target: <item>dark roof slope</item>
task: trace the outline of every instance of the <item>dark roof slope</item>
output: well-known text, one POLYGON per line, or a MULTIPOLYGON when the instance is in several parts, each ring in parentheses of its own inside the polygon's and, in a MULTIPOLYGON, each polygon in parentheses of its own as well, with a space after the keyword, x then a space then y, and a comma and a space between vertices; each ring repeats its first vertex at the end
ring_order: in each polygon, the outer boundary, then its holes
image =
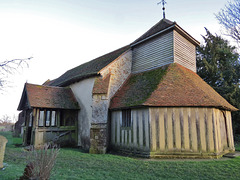
POLYGON ((145 33, 140 37, 137 39, 132 43, 131 44, 132 47, 147 40, 165 32, 167 32, 174 29, 175 30, 195 45, 198 46, 200 43, 184 30, 175 22, 173 22, 167 19, 162 19, 145 33))
POLYGON ((109 64, 117 58, 123 53, 129 49, 130 49, 130 46, 129 45, 104 55, 93 60, 76 67, 68 71, 62 75, 58 78, 52 81, 49 85, 52 86, 66 86, 73 83, 85 78, 98 75, 98 72, 103 68, 109 64))
POLYGON ((142 106, 174 107, 213 107, 235 111, 238 110, 230 104, 222 97, 211 87, 196 74, 192 71, 176 63, 167 66, 167 69, 161 68, 154 70, 132 75, 123 86, 116 94, 111 101, 110 108, 112 109, 142 106))
POLYGON ((30 84, 26 83, 24 88, 20 102, 18 108, 18 110, 23 110, 26 106, 25 102, 26 104, 27 102, 27 108, 37 107, 40 108, 46 108, 67 109, 79 109, 78 103, 75 98, 71 89, 69 88, 47 86, 30 84))
POLYGON ((159 32, 176 24, 176 23, 171 21, 167 19, 162 19, 145 33, 140 37, 133 42, 132 44, 138 43, 139 42, 159 32))

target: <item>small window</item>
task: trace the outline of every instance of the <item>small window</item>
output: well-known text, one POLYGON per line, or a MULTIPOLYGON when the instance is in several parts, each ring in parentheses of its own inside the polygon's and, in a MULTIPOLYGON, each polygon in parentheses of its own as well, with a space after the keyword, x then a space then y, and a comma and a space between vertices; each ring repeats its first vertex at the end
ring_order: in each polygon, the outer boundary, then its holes
POLYGON ((50 117, 51 113, 50 115, 51 112, 50 111, 46 111, 46 119, 45 126, 48 127, 50 126, 50 117))
POLYGON ((125 110, 122 110, 122 127, 131 127, 131 123, 132 125, 131 120, 131 110, 129 109, 125 110))
POLYGON ((40 111, 39 116, 39 121, 38 126, 42 127, 43 126, 44 118, 44 111, 40 111))
POLYGON ((32 127, 33 115, 31 111, 29 118, 29 127, 32 127))
POLYGON ((51 126, 56 126, 56 111, 52 111, 51 116, 52 114, 51 119, 51 126))
POLYGON ((59 114, 55 111, 51 111, 53 110, 45 109, 47 110, 41 110, 39 114, 38 125, 40 127, 51 127, 49 126, 53 127, 57 125, 57 114, 59 114))

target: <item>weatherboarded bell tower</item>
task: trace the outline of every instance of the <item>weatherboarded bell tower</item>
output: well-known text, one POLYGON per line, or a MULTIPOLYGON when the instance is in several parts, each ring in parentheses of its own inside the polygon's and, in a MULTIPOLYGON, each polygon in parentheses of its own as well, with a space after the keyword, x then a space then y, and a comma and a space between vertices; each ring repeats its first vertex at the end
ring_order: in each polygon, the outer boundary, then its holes
POLYGON ((200 44, 175 22, 164 18, 131 44, 132 56, 132 72, 127 80, 111 100, 110 106, 111 112, 111 147, 115 150, 142 156, 157 158, 173 158, 177 157, 184 158, 208 158, 219 157, 228 152, 235 150, 234 145, 232 128, 231 111, 238 110, 231 105, 196 74, 196 47, 200 44))
POLYGON ((185 31, 175 22, 170 21, 166 19, 163 19, 159 22, 131 44, 133 51, 133 57, 132 72, 136 73, 157 68, 171 63, 177 63, 195 72, 196 72, 196 47, 200 43, 192 37, 185 31))

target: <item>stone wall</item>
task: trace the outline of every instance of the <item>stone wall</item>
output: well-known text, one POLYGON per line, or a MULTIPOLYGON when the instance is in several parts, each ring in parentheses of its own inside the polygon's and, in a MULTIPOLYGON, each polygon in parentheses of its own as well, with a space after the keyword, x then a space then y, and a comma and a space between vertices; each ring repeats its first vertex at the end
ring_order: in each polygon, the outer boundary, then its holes
POLYGON ((96 124, 92 123, 90 134, 91 143, 91 147, 89 152, 95 154, 105 154, 107 149, 107 124, 105 123, 98 123, 96 124))
POLYGON ((100 74, 104 77, 108 75, 109 74, 111 74, 110 81, 110 83, 108 93, 108 97, 109 99, 113 97, 113 96, 122 85, 131 73, 132 59, 132 52, 130 49, 129 51, 125 53, 111 63, 100 71, 100 74))
POLYGON ((107 123, 108 113, 108 109, 110 100, 113 96, 126 80, 130 74, 131 72, 131 63, 132 51, 129 51, 124 54, 111 63, 103 69, 100 71, 101 77, 96 77, 103 79, 110 75, 110 80, 108 84, 107 83, 108 88, 107 92, 103 93, 93 93, 92 108, 93 106, 92 115, 92 122, 95 123, 107 123))
MULTIPOLYGON (((107 127, 108 119, 108 112, 109 104, 110 100, 113 96, 126 80, 129 76, 131 72, 132 51, 130 50, 122 55, 107 66, 100 71, 101 77, 96 77, 103 79, 103 83, 106 77, 110 76, 110 79, 108 83, 105 83, 105 86, 107 86, 107 91, 103 93, 99 93, 99 91, 93 92, 92 107, 92 123, 90 133, 91 131, 91 145, 90 152, 93 153, 105 153, 108 145, 108 138, 109 138, 107 133, 108 129, 107 127)), ((99 81, 95 80, 95 87, 99 81)), ((105 89, 104 86, 103 89, 105 89)))
POLYGON ((96 123, 100 122, 103 123, 107 123, 108 116, 108 112, 109 100, 106 96, 107 95, 101 94, 93 94, 93 99, 92 116, 92 123, 96 123))

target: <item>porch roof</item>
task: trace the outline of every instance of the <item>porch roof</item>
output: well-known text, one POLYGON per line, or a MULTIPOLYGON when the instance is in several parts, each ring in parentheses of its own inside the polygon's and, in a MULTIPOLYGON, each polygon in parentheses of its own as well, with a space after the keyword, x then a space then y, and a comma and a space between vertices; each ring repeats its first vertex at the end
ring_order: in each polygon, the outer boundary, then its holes
POLYGON ((70 88, 62 87, 55 87, 51 86, 37 85, 26 83, 24 87, 24 88, 21 99, 19 104, 18 109, 19 110, 27 109, 35 107, 36 108, 43 108, 62 109, 80 109, 77 100, 76 100, 72 91, 70 88))

